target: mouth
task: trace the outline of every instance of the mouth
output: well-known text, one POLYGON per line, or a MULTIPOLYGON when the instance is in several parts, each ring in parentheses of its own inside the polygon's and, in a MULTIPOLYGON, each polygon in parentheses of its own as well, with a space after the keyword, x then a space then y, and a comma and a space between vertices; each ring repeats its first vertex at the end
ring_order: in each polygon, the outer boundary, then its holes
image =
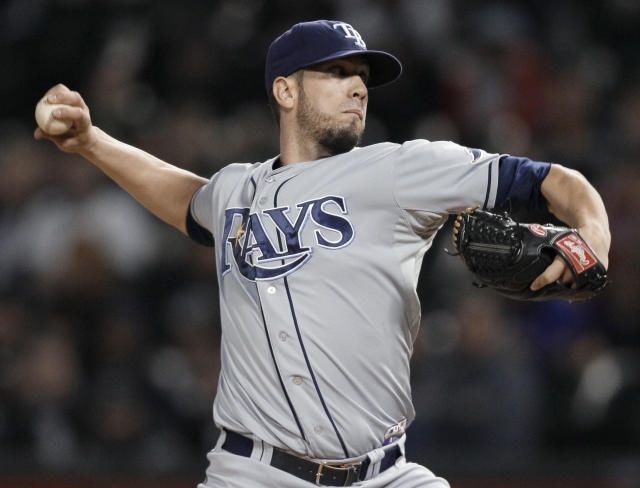
POLYGON ((345 110, 341 113, 352 114, 356 115, 362 122, 364 116, 363 111, 363 110, 356 108, 351 108, 346 110, 345 110))

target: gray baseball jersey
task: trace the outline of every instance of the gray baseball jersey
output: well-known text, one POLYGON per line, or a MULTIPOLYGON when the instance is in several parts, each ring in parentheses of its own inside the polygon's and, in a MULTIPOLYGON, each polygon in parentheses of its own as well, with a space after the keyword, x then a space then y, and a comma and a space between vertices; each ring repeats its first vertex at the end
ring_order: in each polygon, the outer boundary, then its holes
POLYGON ((416 287, 423 256, 449 214, 474 206, 492 208, 496 197, 499 155, 472 150, 450 142, 415 140, 403 144, 383 143, 355 149, 342 155, 272 169, 276 158, 257 164, 231 164, 220 171, 193 196, 190 216, 214 236, 220 294, 222 330, 222 366, 213 415, 218 426, 241 433, 251 434, 272 445, 314 458, 341 459, 357 456, 382 445, 389 430, 414 418, 410 388, 409 359, 421 317, 416 287))

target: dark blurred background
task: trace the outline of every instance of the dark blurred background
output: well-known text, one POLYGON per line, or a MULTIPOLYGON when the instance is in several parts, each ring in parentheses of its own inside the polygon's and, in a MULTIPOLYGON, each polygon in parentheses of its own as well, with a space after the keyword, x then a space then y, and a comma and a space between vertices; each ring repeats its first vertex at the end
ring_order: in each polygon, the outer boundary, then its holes
POLYGON ((370 47, 389 50, 403 61, 406 72, 396 85, 371 91, 366 143, 419 138, 453 140, 472 147, 560 163, 582 171, 605 198, 613 235, 610 270, 613 283, 601 296, 585 304, 513 302, 472 287, 466 267, 442 251, 450 242, 445 228, 424 262, 419 289, 423 307, 423 323, 413 357, 414 402, 419 416, 410 430, 408 456, 460 486, 576 486, 605 487, 640 486, 640 179, 640 3, 636 0, 551 1, 339 0, 294 1, 4 0, 0 5, 1 74, 0 133, 0 486, 192 486, 204 477, 205 455, 217 439, 211 413, 219 366, 219 313, 213 256, 153 217, 82 158, 59 153, 50 142, 32 140, 34 104, 58 81, 84 94, 95 124, 115 136, 207 178, 229 162, 256 162, 277 154, 277 132, 268 112, 263 84, 263 63, 270 41, 295 22, 320 18, 340 19, 354 24, 370 47))

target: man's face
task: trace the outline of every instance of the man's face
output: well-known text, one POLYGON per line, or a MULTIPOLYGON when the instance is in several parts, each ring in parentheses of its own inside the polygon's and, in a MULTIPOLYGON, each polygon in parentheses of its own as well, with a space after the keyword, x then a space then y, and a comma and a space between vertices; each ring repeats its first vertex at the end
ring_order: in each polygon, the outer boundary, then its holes
POLYGON ((369 75, 369 66, 363 57, 356 56, 324 62, 305 69, 299 78, 300 84, 300 94, 297 112, 297 121, 301 132, 310 137, 328 151, 330 155, 340 154, 349 151, 358 144, 364 130, 368 97, 367 83, 369 75))

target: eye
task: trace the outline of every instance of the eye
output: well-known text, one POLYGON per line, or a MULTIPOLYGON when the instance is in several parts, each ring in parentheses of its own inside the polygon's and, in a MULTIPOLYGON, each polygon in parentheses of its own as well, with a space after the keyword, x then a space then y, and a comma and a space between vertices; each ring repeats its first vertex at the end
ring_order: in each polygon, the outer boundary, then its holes
POLYGON ((359 75, 366 86, 368 84, 370 77, 369 73, 368 73, 364 71, 360 73, 359 74, 359 75))
POLYGON ((334 65, 334 66, 330 68, 330 72, 335 75, 342 77, 346 76, 346 71, 343 66, 338 65, 334 65))

